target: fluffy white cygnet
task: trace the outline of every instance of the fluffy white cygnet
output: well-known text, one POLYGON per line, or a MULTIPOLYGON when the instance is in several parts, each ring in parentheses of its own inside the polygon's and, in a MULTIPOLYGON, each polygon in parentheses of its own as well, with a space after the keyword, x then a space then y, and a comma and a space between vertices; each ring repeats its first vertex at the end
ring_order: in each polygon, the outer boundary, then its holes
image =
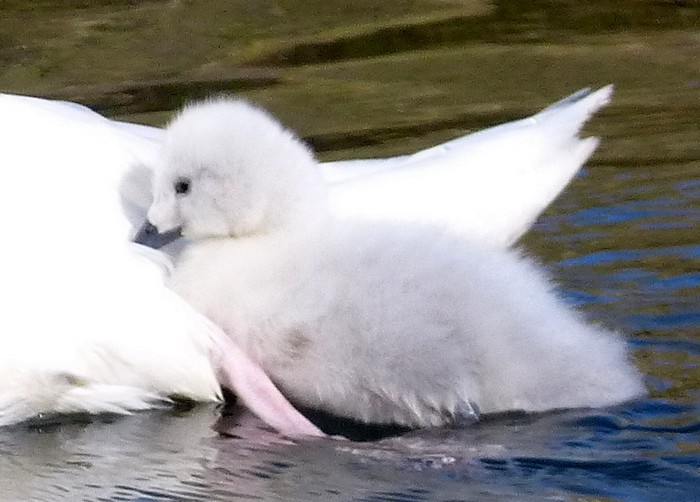
POLYGON ((622 338, 588 322, 558 298, 548 278, 536 265, 515 251, 467 242, 438 227, 330 217, 318 166, 310 150, 265 112, 245 102, 219 99, 188 106, 167 129, 164 149, 154 182, 154 202, 147 215, 161 233, 179 228, 193 243, 176 266, 171 285, 175 291, 217 324, 267 372, 288 397, 297 403, 369 423, 391 423, 414 427, 443 425, 477 414, 512 410, 541 411, 561 408, 607 406, 634 398, 644 392, 641 376, 630 362, 622 338))

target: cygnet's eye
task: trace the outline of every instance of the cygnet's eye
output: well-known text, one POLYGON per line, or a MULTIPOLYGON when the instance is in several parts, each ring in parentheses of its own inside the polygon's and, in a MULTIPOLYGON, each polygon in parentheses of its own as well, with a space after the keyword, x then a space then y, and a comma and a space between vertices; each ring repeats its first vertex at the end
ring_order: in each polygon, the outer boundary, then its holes
POLYGON ((174 187, 176 194, 181 195, 186 195, 190 190, 191 181, 187 178, 180 178, 175 182, 174 187))

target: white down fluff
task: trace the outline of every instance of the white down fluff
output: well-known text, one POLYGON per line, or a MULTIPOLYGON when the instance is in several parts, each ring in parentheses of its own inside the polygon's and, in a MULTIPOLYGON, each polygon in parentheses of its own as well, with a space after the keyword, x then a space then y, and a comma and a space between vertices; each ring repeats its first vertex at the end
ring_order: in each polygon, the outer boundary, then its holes
POLYGON ((154 185, 154 202, 147 215, 160 232, 179 227, 193 242, 177 265, 170 285, 188 302, 211 319, 256 360, 291 399, 303 404, 366 422, 424 426, 446 424, 474 414, 515 410, 540 411, 561 408, 606 406, 634 398, 644 391, 640 375, 630 362, 622 338, 589 322, 559 299, 541 269, 516 251, 462 240, 440 226, 369 221, 360 217, 337 218, 327 209, 323 183, 310 150, 268 114, 244 102, 221 99, 191 105, 169 126, 154 185))

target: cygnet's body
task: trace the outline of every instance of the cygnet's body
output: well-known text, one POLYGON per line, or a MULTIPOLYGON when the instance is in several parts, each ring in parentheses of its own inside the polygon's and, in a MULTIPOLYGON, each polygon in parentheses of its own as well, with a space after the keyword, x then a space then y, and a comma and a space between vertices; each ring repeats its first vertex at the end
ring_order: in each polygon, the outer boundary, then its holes
POLYGON ((557 298, 543 272, 516 252, 468 243, 437 227, 334 219, 326 213, 324 190, 313 156, 299 140, 265 113, 245 103, 221 100, 190 106, 169 126, 162 166, 155 179, 154 202, 148 217, 162 232, 178 227, 194 242, 176 267, 171 286, 197 309, 212 319, 270 375, 288 396, 298 403, 368 423, 391 423, 415 427, 443 425, 476 414, 515 410, 538 411, 561 408, 606 406, 628 400, 644 392, 639 373, 628 360, 623 342, 617 335, 589 324, 557 298))

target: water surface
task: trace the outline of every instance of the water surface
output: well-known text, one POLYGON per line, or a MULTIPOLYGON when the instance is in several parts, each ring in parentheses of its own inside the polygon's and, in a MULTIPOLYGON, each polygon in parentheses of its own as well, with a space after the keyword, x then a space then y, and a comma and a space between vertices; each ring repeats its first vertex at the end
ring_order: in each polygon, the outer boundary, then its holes
POLYGON ((391 155, 408 152, 490 125, 524 116, 581 87, 617 84, 615 102, 596 117, 587 131, 602 137, 602 146, 578 178, 542 217, 520 245, 551 269, 568 300, 597 322, 622 330, 647 381, 649 396, 611 409, 493 417, 466 429, 421 431, 373 442, 323 440, 292 442, 281 439, 248 414, 221 418, 221 411, 210 406, 92 419, 81 417, 0 430, 0 500, 327 500, 331 501, 548 500, 697 500, 700 483, 700 62, 699 7, 697 2, 606 1, 589 8, 576 2, 388 1, 227 2, 221 1, 7 1, 0 8, 0 88, 6 91, 60 97, 84 102, 111 116, 159 125, 182 101, 213 92, 236 91, 267 106, 305 136, 326 159, 391 155))

